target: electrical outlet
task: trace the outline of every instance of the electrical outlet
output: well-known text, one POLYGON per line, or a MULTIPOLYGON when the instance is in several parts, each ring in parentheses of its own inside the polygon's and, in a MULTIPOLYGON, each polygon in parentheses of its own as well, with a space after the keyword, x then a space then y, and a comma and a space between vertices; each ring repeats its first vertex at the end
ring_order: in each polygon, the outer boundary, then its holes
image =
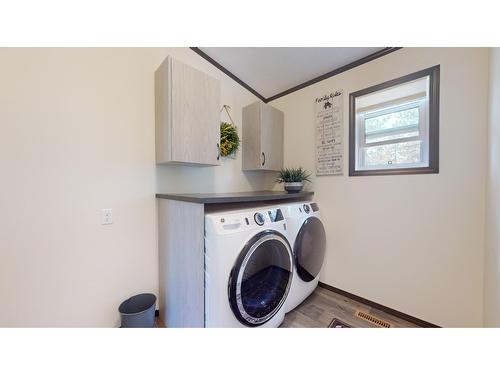
POLYGON ((101 212, 101 224, 104 225, 108 225, 113 223, 112 209, 110 208, 106 208, 108 209, 102 209, 101 212))

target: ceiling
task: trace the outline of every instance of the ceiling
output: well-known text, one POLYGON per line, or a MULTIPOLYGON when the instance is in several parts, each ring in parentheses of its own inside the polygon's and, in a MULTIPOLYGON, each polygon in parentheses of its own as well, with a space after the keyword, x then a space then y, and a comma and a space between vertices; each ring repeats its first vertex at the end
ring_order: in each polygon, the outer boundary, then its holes
POLYGON ((263 97, 270 98, 303 83, 385 49, 381 47, 199 47, 201 51, 246 84, 256 91, 263 97))

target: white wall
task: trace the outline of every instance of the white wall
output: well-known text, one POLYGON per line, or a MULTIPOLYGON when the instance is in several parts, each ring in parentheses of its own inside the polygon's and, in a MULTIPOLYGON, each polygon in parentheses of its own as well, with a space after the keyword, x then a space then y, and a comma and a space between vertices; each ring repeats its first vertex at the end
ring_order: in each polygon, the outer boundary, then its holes
POLYGON ((492 48, 490 51, 490 99, 488 137, 488 152, 487 189, 487 208, 485 270, 485 297, 484 318, 486 326, 495 327, 500 327, 500 48, 492 48))
POLYGON ((5 49, 0 49, 0 169, 1 173, 0 206, 0 326, 115 326, 119 324, 118 305, 126 297, 139 292, 158 292, 158 264, 156 243, 155 194, 157 190, 155 179, 158 171, 158 186, 161 191, 233 191, 265 188, 266 176, 241 173, 239 160, 224 161, 221 167, 194 168, 178 167, 154 167, 154 71, 166 55, 170 54, 221 79, 223 101, 233 107, 236 121, 240 122, 241 106, 257 100, 251 94, 187 48, 157 49, 5 49), (100 226, 100 208, 114 208, 114 225, 100 226))
POLYGON ((346 156, 344 176, 314 177, 315 199, 319 202, 326 227, 328 244, 326 260, 321 280, 326 283, 433 323, 445 326, 483 326, 483 270, 484 266, 486 146, 488 99, 488 49, 416 48, 405 48, 393 53, 279 99, 270 103, 285 112, 285 165, 301 165, 314 172, 314 153, 313 98, 342 88, 346 94, 344 105, 345 155, 348 156, 348 99, 349 93, 435 65, 441 64, 440 119, 440 173, 423 175, 348 177, 348 161, 346 156))

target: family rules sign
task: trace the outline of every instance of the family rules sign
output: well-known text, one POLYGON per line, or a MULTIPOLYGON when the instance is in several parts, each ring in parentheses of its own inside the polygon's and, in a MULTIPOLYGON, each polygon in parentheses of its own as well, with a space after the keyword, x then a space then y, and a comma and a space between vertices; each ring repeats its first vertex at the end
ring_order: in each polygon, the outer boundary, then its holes
POLYGON ((343 175, 343 159, 344 155, 343 138, 343 90, 339 90, 320 97, 315 98, 315 119, 316 141, 316 176, 331 175, 343 175))

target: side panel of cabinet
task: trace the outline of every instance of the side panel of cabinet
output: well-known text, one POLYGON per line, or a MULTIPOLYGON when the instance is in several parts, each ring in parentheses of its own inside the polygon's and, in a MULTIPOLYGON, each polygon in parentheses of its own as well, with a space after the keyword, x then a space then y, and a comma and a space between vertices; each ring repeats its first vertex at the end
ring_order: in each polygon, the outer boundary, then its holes
POLYGON ((260 139, 261 139, 261 102, 256 102, 243 108, 242 113, 242 170, 259 170, 262 168, 261 149, 260 139))
POLYGON ((164 163, 172 161, 171 150, 171 91, 170 87, 171 77, 171 60, 169 56, 155 72, 155 141, 156 163, 164 163))
POLYGON ((202 204, 162 199, 158 199, 158 220, 159 274, 159 296, 160 318, 167 327, 204 327, 204 205, 202 204))
POLYGON ((262 167, 263 170, 279 171, 283 166, 283 152, 284 130, 284 116, 283 112, 269 105, 262 105, 261 110, 261 143, 262 151, 261 149, 264 164, 262 167))

